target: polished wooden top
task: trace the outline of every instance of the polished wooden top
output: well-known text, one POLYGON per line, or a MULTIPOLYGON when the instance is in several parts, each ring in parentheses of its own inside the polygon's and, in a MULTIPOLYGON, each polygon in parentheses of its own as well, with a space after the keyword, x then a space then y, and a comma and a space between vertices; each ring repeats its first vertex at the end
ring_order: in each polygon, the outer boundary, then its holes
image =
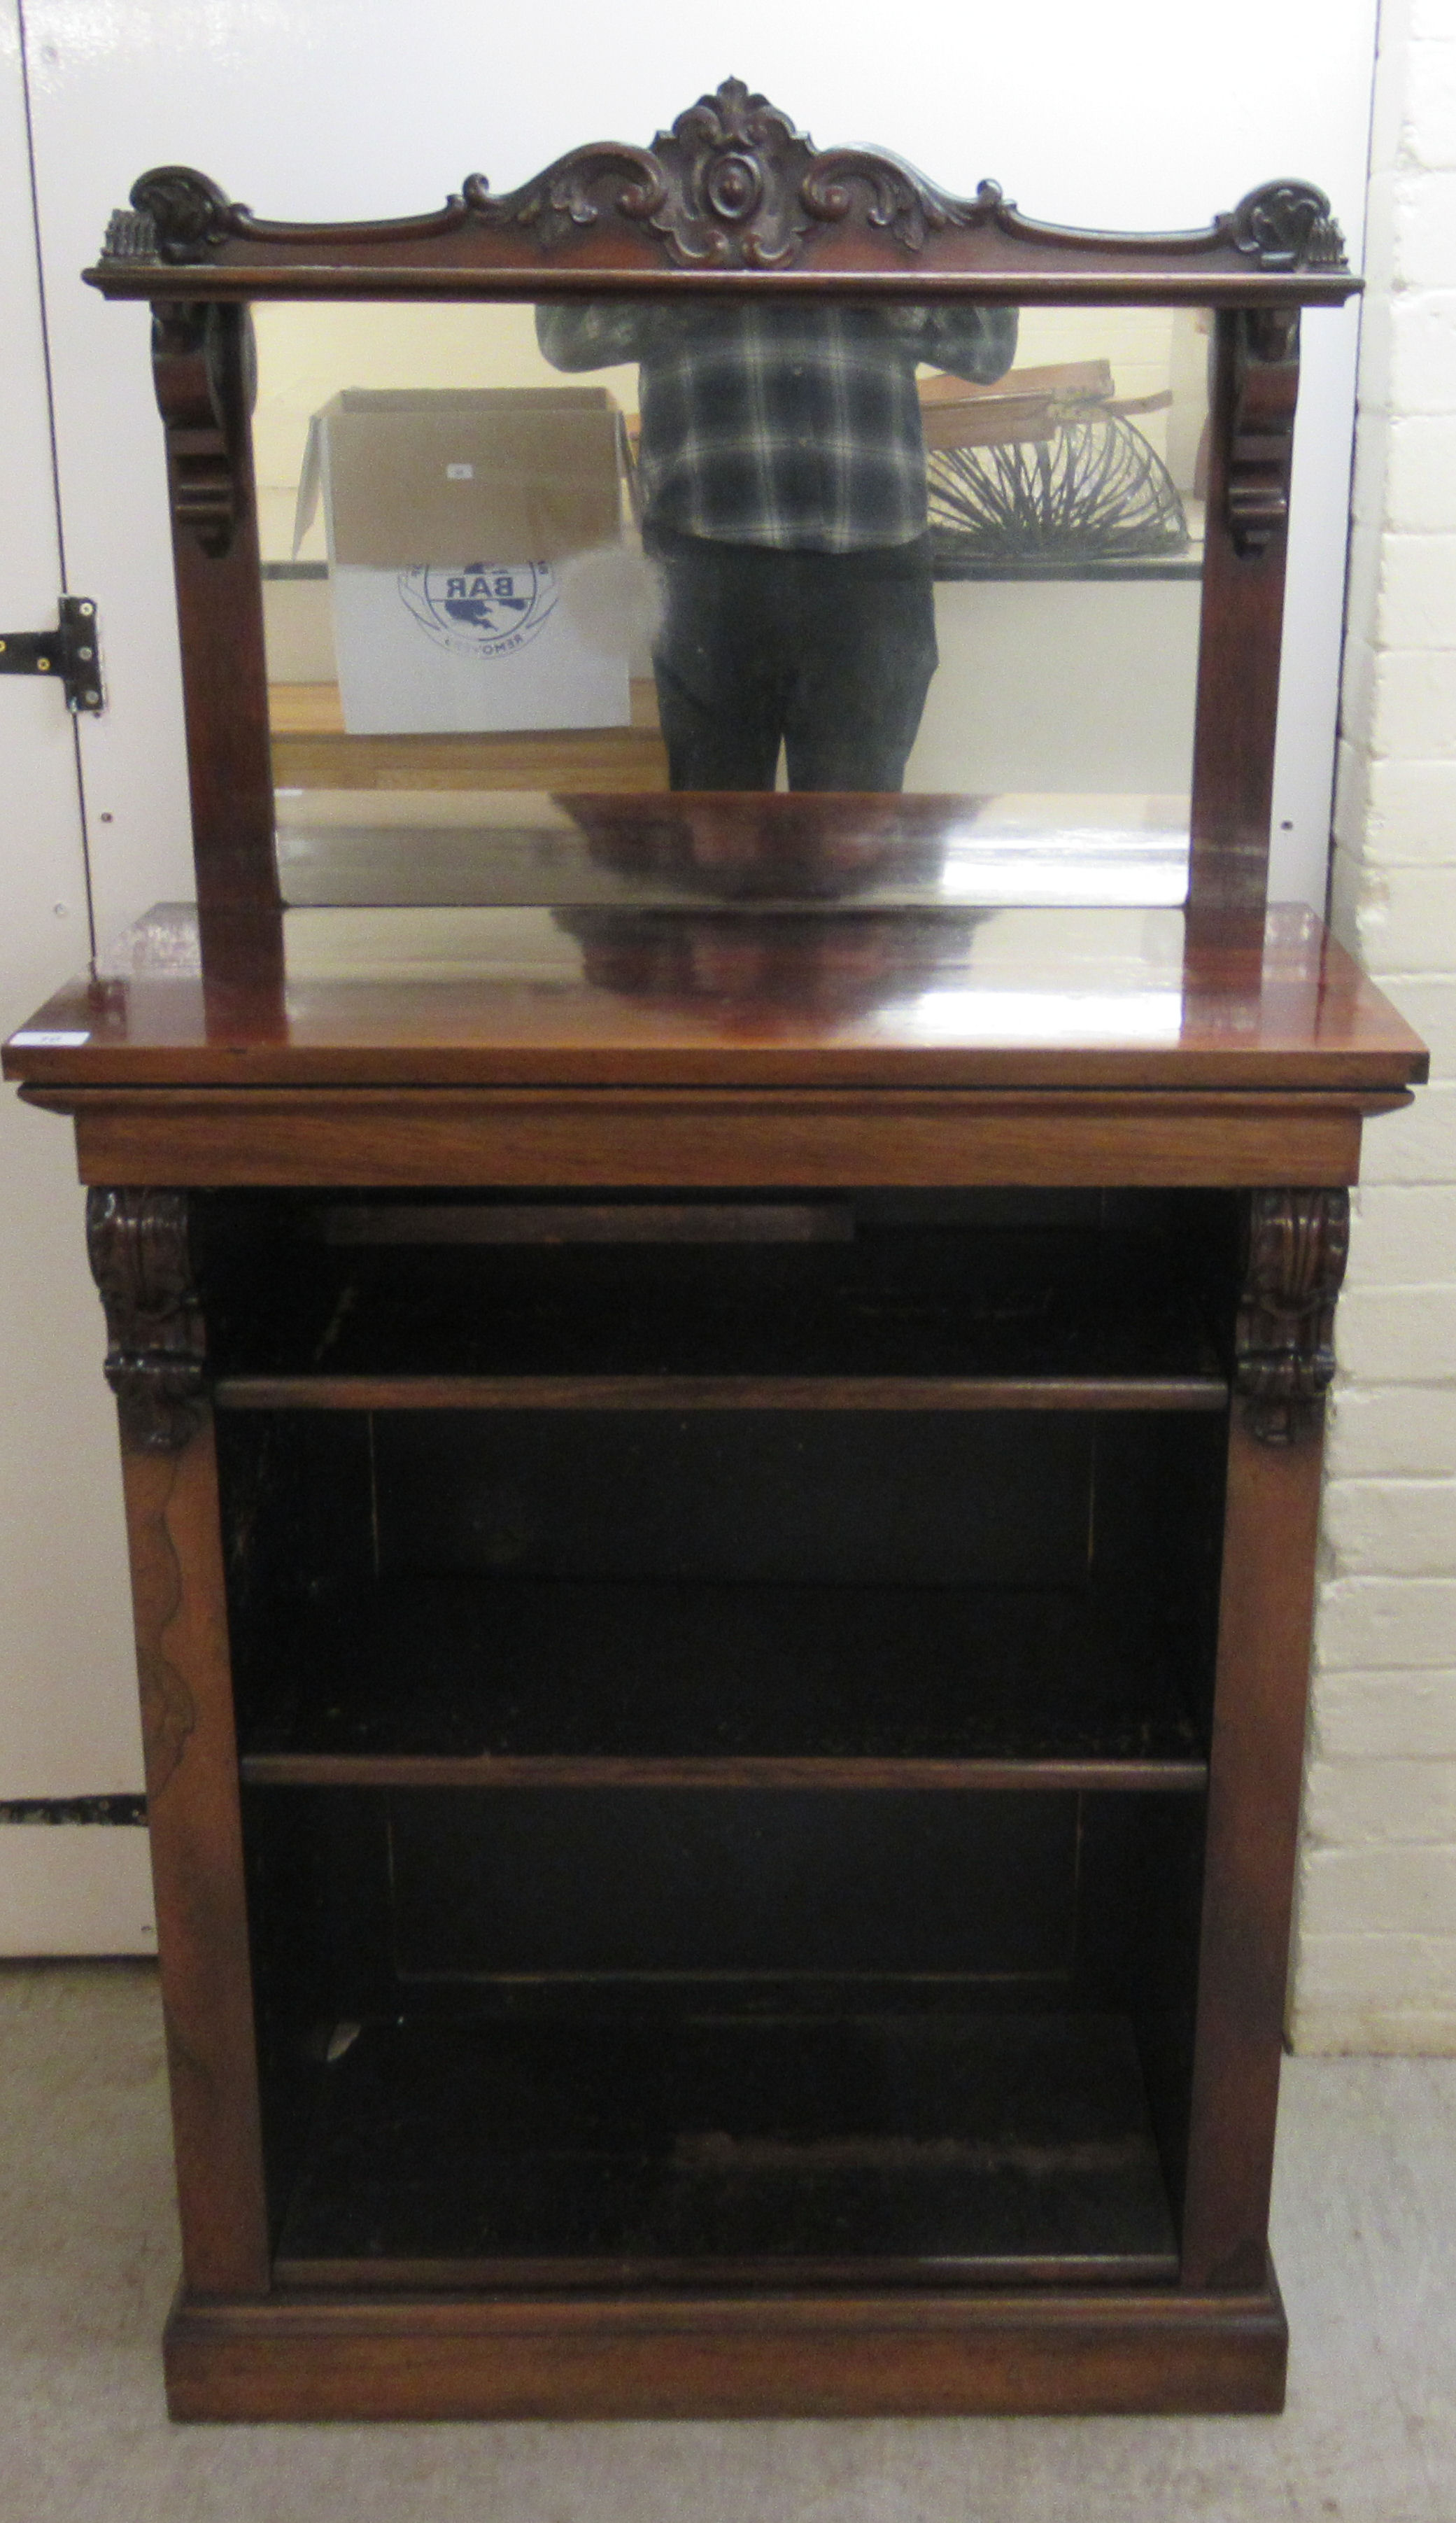
POLYGON ((1385 1096, 1425 1078, 1428 1062, 1418 1038, 1311 914, 1299 907, 1273 910, 1260 936, 1194 932, 1182 912, 1160 908, 886 910, 557 906, 302 909, 284 914, 282 970, 270 978, 255 933, 211 936, 205 973, 191 908, 160 906, 121 941, 95 980, 82 976, 58 992, 5 1046, 4 1074, 64 1105, 68 1088, 589 1086, 1285 1090, 1385 1096))

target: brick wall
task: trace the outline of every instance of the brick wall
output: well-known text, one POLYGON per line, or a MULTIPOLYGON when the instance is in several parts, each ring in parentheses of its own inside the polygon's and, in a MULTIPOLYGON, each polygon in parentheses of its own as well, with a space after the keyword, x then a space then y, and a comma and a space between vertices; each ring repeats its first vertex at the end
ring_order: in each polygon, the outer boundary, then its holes
POLYGON ((1433 1082, 1408 1113, 1369 1124, 1339 1339, 1341 1372, 1332 1422, 1292 2027, 1296 2048, 1456 2051, 1456 19, 1447 0, 1385 0, 1374 124, 1347 641, 1333 888, 1335 926, 1433 1047, 1433 1082))

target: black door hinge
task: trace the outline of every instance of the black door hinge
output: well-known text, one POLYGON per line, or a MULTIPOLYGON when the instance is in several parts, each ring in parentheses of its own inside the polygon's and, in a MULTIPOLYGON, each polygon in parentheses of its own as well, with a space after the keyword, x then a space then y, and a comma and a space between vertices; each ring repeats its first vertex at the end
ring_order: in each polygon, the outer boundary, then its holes
POLYGON ((66 594, 59 600, 59 627, 51 632, 0 634, 0 674, 52 675, 64 690, 71 712, 97 714, 106 706, 100 665, 97 609, 93 600, 66 594))

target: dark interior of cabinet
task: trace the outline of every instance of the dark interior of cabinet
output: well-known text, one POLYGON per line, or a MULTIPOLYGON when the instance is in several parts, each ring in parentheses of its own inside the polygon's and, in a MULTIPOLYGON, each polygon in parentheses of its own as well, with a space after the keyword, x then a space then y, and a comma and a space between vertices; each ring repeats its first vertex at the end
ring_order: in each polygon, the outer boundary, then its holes
MULTIPOLYGON (((270 2200, 279 2276, 300 2283, 675 2283, 1166 2279, 1176 2269, 1221 1509, 1222 1413, 1189 1408, 785 1409, 341 1408, 222 1408, 219 1428, 270 2200)), ((332 1372, 534 1372, 566 1357, 639 1374, 737 1367, 833 1373, 850 1354, 921 1372, 1083 1373, 1219 1371, 1217 1205, 1071 1197, 874 1207, 794 1242, 575 1242, 444 1241, 356 1242, 319 1208, 284 1220, 317 1270, 309 1305, 268 1331, 269 1239, 227 1241, 223 1372, 300 1371, 308 1313, 332 1372)))
POLYGON ((916 2278, 1146 2281, 1173 2275, 1187 2102, 1191 1962, 1201 1815, 1195 1796, 1014 1792, 976 1794, 367 1790, 249 1788, 246 1807, 271 2199, 280 2277, 407 2286, 421 2275, 478 2283, 826 2282, 916 2278))
POLYGON ((197 1239, 213 1372, 220 1379, 264 1375, 841 1374, 1218 1377, 1224 1365, 1215 1330, 1233 1214, 1218 1195, 1059 1190, 803 1196, 572 1197, 210 1194, 199 1200, 197 1239))

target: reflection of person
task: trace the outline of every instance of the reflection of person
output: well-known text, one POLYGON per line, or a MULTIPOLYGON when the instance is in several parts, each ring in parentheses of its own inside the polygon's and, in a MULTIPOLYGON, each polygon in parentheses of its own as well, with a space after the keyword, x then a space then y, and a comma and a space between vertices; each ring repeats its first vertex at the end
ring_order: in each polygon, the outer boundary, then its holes
POLYGON ((674 788, 773 788, 782 740, 792 788, 898 790, 937 659, 926 511, 925 456, 915 372, 921 361, 978 382, 1000 377, 1013 357, 1018 320, 1013 307, 797 301, 654 306, 621 300, 540 306, 536 313, 540 346, 553 365, 574 371, 636 360, 641 371, 639 470, 645 546, 665 571, 665 609, 653 656, 674 788))

